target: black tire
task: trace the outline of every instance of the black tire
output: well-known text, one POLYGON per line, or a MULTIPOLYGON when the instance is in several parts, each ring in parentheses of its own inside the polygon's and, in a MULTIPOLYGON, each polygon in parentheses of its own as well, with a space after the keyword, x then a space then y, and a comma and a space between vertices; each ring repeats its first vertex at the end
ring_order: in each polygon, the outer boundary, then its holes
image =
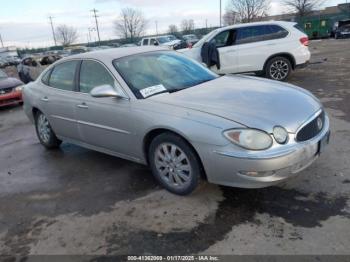
POLYGON ((40 142, 45 148, 50 149, 55 149, 59 147, 62 142, 62 141, 57 138, 49 123, 48 124, 48 139, 43 139, 41 135, 40 136, 39 125, 39 118, 42 117, 46 117, 42 112, 38 111, 35 115, 35 127, 37 136, 40 142))
POLYGON ((265 68, 265 75, 267 78, 279 81, 285 81, 289 76, 292 70, 292 65, 290 60, 284 57, 276 56, 278 57, 274 57, 269 60, 268 61, 265 68))
MULTIPOLYGON (((161 134, 154 138, 149 147, 148 154, 148 158, 151 169, 153 174, 156 179, 164 188, 173 193, 179 195, 187 195, 194 191, 197 187, 199 185, 202 171, 200 160, 199 160, 197 155, 190 145, 181 137, 169 132, 161 134), (165 144, 170 144, 174 145, 183 152, 186 156, 190 164, 190 171, 189 180, 185 182, 186 185, 171 186, 169 181, 168 184, 162 176, 161 176, 156 164, 156 154, 160 146, 165 144)), ((174 183, 175 181, 174 177, 173 179, 174 183)), ((169 179, 170 181, 170 174, 169 179)))

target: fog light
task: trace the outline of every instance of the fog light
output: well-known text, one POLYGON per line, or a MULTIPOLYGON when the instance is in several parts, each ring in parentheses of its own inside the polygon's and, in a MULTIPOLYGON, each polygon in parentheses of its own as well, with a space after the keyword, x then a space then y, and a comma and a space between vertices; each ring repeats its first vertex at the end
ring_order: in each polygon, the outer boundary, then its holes
POLYGON ((276 174, 276 172, 274 171, 263 171, 259 172, 255 171, 239 171, 238 174, 243 176, 256 177, 266 177, 271 176, 276 174))

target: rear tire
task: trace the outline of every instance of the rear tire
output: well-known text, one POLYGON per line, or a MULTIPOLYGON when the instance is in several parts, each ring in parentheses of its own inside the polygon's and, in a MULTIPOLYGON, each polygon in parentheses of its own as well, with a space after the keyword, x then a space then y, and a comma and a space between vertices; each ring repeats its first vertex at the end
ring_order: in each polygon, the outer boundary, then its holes
POLYGON ((272 57, 267 63, 265 69, 265 73, 266 77, 274 80, 281 81, 285 81, 289 76, 292 70, 292 65, 289 59, 288 59, 284 57, 272 57))
POLYGON ((153 174, 156 179, 164 188, 173 193, 179 195, 187 195, 194 191, 199 184, 202 170, 200 162, 197 155, 190 145, 182 138, 172 133, 163 133, 153 139, 150 145, 148 153, 150 166, 153 174))
POLYGON ((48 149, 54 149, 59 147, 62 142, 62 141, 57 138, 49 123, 48 119, 46 117, 42 112, 38 111, 35 115, 35 124, 37 136, 41 144, 48 149))

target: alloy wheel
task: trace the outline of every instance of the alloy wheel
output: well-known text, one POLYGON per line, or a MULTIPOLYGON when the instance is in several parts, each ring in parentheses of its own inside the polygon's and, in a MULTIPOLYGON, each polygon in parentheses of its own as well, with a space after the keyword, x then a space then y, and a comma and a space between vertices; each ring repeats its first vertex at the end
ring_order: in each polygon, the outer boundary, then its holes
POLYGON ((160 176, 163 181, 170 186, 174 188, 184 188, 191 182, 192 170, 190 162, 188 156, 179 147, 174 144, 170 143, 163 143, 158 146, 155 152, 155 165, 160 176))
POLYGON ((49 143, 50 139, 51 132, 49 123, 45 115, 41 114, 40 114, 37 121, 38 128, 38 132, 41 139, 44 143, 49 143))
POLYGON ((277 80, 281 80, 285 79, 288 75, 290 69, 288 63, 282 60, 278 60, 274 62, 273 62, 270 67, 270 75, 272 79, 277 80))

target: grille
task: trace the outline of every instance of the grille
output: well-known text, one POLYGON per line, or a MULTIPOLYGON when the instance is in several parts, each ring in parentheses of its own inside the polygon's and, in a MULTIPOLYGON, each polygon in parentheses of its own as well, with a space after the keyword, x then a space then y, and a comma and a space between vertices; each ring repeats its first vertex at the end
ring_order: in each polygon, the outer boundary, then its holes
POLYGON ((0 95, 2 95, 12 92, 13 88, 11 87, 12 88, 8 88, 0 89, 0 95))
POLYGON ((307 124, 301 129, 299 131, 297 134, 296 139, 299 142, 306 141, 313 138, 314 137, 320 133, 323 128, 325 121, 325 113, 323 110, 319 115, 315 117, 312 121, 307 124), (320 125, 320 120, 322 123, 322 125, 320 125))

